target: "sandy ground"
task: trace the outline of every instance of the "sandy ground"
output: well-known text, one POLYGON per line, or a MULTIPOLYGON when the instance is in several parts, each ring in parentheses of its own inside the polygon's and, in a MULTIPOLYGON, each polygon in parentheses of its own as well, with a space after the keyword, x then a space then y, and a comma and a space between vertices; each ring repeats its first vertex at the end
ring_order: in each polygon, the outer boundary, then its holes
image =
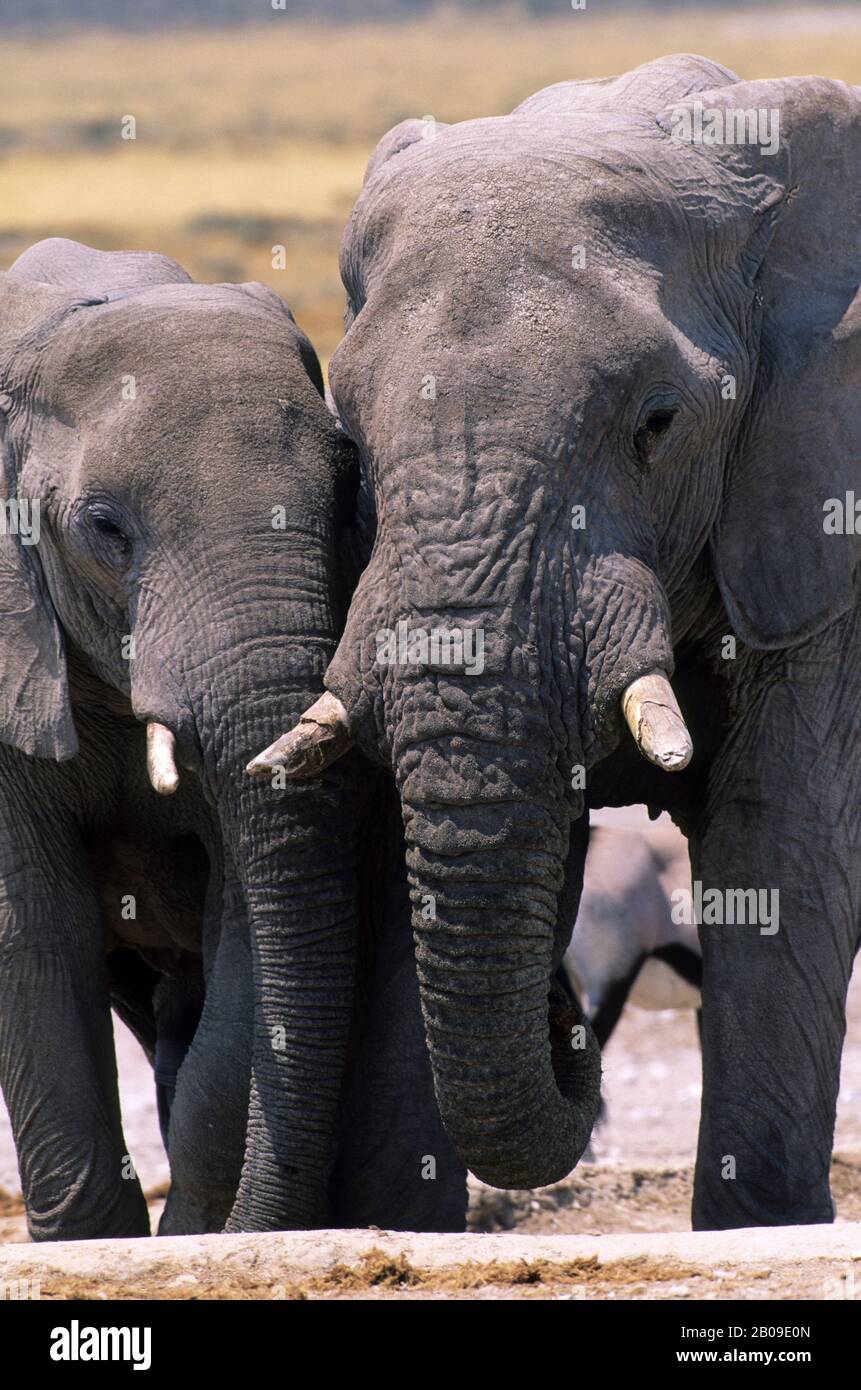
POLYGON ((78 1298, 296 1300, 595 1299, 700 1300, 844 1299, 857 1296, 861 1273, 861 1224, 702 1233, 549 1236, 516 1234, 421 1235, 371 1231, 323 1231, 5 1246, 0 1249, 0 1279, 38 1285, 39 1296, 47 1300, 78 1298))
MULTIPOLYGON (((474 1188, 470 1223, 475 1232, 558 1237, 689 1231, 691 1183, 700 1101, 700 1060, 693 1013, 676 1012, 649 1013, 629 1007, 606 1051, 604 1062, 607 1117, 593 1139, 594 1164, 580 1166, 570 1179, 556 1188, 505 1194, 474 1188)), ((561 1282, 543 1281, 540 1270, 508 1284, 499 1270, 490 1284, 464 1288, 464 1275, 435 1276, 422 1284, 420 1274, 399 1276, 390 1259, 366 1267, 367 1249, 345 1278, 355 1287, 343 1287, 328 1274, 315 1276, 304 1296, 490 1297, 511 1296, 581 1296, 585 1286, 589 1297, 823 1297, 823 1288, 855 1287, 845 1262, 797 1261, 777 1270, 765 1262, 766 1275, 749 1266, 716 1279, 713 1271, 697 1272, 696 1261, 663 1260, 648 1273, 641 1260, 604 1270, 602 1258, 586 1277, 576 1263, 561 1282)), ((861 972, 856 971, 850 996, 832 1179, 839 1224, 861 1221, 861 972)), ((168 1174, 158 1131, 151 1072, 134 1039, 117 1024, 117 1049, 126 1140, 151 1205, 154 1228, 168 1174)), ((5 1109, 0 1112, 0 1242, 19 1242, 27 1239, 14 1153, 5 1109)), ((173 1296, 236 1296, 239 1288, 267 1298, 269 1284, 223 1281, 216 1273, 201 1286, 179 1284, 173 1296)), ((149 1297, 160 1288, 160 1275, 149 1290, 145 1279, 140 1292, 149 1297)), ((858 1293, 861 1298, 861 1268, 856 1264, 858 1293)), ((861 1253, 861 1226, 854 1244, 861 1253)))

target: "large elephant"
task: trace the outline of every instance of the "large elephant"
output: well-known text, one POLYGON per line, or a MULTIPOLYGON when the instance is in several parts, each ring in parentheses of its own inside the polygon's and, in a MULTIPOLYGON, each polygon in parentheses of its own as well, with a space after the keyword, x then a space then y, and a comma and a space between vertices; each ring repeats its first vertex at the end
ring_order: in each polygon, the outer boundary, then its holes
POLYGON ((318 695, 339 636, 362 545, 355 516, 356 456, 326 407, 317 358, 279 297, 262 285, 195 285, 180 267, 159 255, 104 253, 62 239, 33 246, 0 281, 0 409, 6 498, 0 564, 0 1078, 12 1119, 31 1234, 38 1240, 147 1233, 148 1212, 121 1133, 109 1005, 111 999, 154 1056, 169 1137, 172 1184, 161 1229, 170 1233, 370 1221, 453 1224, 445 1201, 463 1214, 465 1173, 449 1155, 435 1112, 408 941, 406 889, 384 794, 368 807, 356 755, 313 786, 278 788, 255 783, 243 772, 251 752, 318 695), (370 1006, 353 1009, 355 971, 370 954, 378 975, 362 975, 370 1006), (439 1184, 421 1183, 421 1153, 430 1146, 442 1167, 439 1184), (358 869, 376 837, 371 890, 358 869), (409 1161, 398 1204, 386 1187, 409 1161), (404 930, 367 940, 400 913, 404 930))
MULTIPOLYGON (((349 328, 332 361, 330 383, 343 422, 360 446, 380 528, 326 681, 345 732, 394 771, 403 807, 425 1028, 442 1118, 466 1164, 491 1184, 518 1187, 550 1182, 569 1172, 587 1141, 596 1103, 594 1067, 548 1037, 548 982, 562 954, 582 871, 587 806, 639 802, 669 810, 688 834, 702 899, 704 1092, 692 1216, 697 1228, 832 1220, 829 1169, 848 983, 861 920, 861 648, 855 487, 861 458, 861 109, 858 88, 816 78, 744 82, 706 59, 675 55, 614 79, 558 84, 525 101, 512 115, 443 127, 430 120, 402 122, 377 147, 342 246, 349 328), (719 902, 740 890, 779 893, 779 924, 716 925, 719 902), (460 656, 439 635, 467 633, 460 656)), ((292 737, 290 770, 307 771, 307 729, 292 737)), ((278 761, 279 742, 256 765, 278 761)))

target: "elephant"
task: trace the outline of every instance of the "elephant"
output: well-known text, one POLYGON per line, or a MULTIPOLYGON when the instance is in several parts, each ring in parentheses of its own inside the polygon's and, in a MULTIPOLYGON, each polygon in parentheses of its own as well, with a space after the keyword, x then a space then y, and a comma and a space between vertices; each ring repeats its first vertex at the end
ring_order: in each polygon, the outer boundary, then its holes
MULTIPOLYGON (((393 773, 402 804, 423 1019, 442 1120, 465 1164, 489 1185, 520 1188, 561 1180, 586 1146, 598 1103, 597 1044, 559 1026, 548 985, 564 954, 580 891, 591 807, 638 804, 669 813, 689 839, 703 959, 703 1095, 692 1208, 695 1229, 828 1222, 835 1215, 828 1182, 848 986, 861 923, 861 614, 855 492, 861 448, 861 90, 818 77, 747 81, 701 56, 671 55, 614 78, 554 84, 503 116, 444 125, 430 119, 402 121, 377 145, 341 245, 348 325, 330 365, 330 387, 344 427, 357 444, 377 517, 376 541, 323 681, 342 734, 393 773), (769 926, 754 911, 762 896, 780 912, 769 926)), ((260 776, 287 750, 285 770, 302 781, 316 766, 312 728, 300 725, 257 755, 260 776)))
POLYGON ((577 919, 562 965, 567 983, 587 1005, 587 1014, 600 1047, 604 1050, 628 1002, 646 1010, 695 1009, 700 1020, 702 958, 695 926, 677 909, 685 904, 679 895, 690 891, 690 867, 686 840, 673 826, 640 828, 592 823, 577 919))
POLYGON ((245 775, 249 755, 320 694, 363 554, 356 453, 327 408, 317 356, 280 297, 261 284, 201 285, 161 254, 103 252, 56 237, 30 247, 0 279, 0 422, 5 482, 0 584, 0 1079, 12 1121, 31 1236, 36 1240, 148 1235, 148 1210, 122 1135, 109 1005, 127 1020, 154 1061, 172 1178, 160 1234, 386 1221, 416 1226, 463 1225, 466 1175, 440 1126, 420 1022, 397 802, 386 780, 356 752, 311 785, 264 785, 245 775), (421 1158, 437 1161, 436 1183, 422 1182, 421 1158))

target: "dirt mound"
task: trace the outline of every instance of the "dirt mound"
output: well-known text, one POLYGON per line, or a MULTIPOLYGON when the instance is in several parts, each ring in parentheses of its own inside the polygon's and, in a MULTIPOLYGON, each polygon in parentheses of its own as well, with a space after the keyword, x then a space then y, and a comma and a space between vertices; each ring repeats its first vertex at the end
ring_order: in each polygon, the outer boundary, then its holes
POLYGON ((49 1300, 86 1299, 248 1300, 667 1299, 722 1299, 853 1298, 861 1266, 861 1223, 829 1226, 702 1233, 631 1233, 599 1236, 498 1234, 427 1235, 336 1230, 11 1246, 0 1249, 0 1280, 16 1286, 17 1296, 49 1300))

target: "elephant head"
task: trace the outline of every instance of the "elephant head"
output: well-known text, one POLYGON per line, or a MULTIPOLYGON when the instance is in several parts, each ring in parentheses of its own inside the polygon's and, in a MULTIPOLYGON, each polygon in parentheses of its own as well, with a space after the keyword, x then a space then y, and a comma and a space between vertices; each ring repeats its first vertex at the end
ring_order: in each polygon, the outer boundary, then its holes
POLYGON ((185 778, 197 782, 235 866, 251 929, 257 1002, 247 1163, 237 1203, 237 1222, 253 1227, 314 1224, 323 1212, 338 1096, 351 1014, 356 897, 349 775, 285 793, 254 783, 243 774, 249 755, 319 694, 342 627, 348 591, 340 547, 358 476, 353 453, 326 406, 317 358, 280 298, 263 285, 199 285, 161 255, 105 253, 56 239, 33 247, 0 280, 0 398, 6 523, 0 545, 0 740, 36 758, 67 760, 103 736, 75 723, 81 692, 99 681, 116 718, 147 722, 149 772, 155 791, 170 795, 185 778))
MULTIPOLYGON (((415 120, 398 127, 378 147, 342 245, 349 329, 332 362, 331 385, 340 416, 360 447, 379 522, 373 557, 359 584, 337 654, 326 674, 328 720, 393 769, 402 799, 426 1034, 443 1119, 467 1166, 492 1185, 529 1186, 560 1179, 579 1159, 597 1104, 594 1068, 566 1069, 548 1037, 548 986, 558 956, 557 903, 582 870, 583 783, 602 760, 627 757, 625 721, 646 759, 686 780, 692 744, 670 685, 676 653, 718 591, 737 638, 758 651, 798 644, 849 609, 858 540, 824 532, 823 503, 846 495, 857 469, 861 253, 861 106, 857 89, 815 78, 743 83, 707 60, 676 56, 610 81, 559 84, 528 100, 510 116, 443 127, 415 120)), ((294 771, 325 760, 313 718, 260 757, 262 768, 287 752, 294 771)))

